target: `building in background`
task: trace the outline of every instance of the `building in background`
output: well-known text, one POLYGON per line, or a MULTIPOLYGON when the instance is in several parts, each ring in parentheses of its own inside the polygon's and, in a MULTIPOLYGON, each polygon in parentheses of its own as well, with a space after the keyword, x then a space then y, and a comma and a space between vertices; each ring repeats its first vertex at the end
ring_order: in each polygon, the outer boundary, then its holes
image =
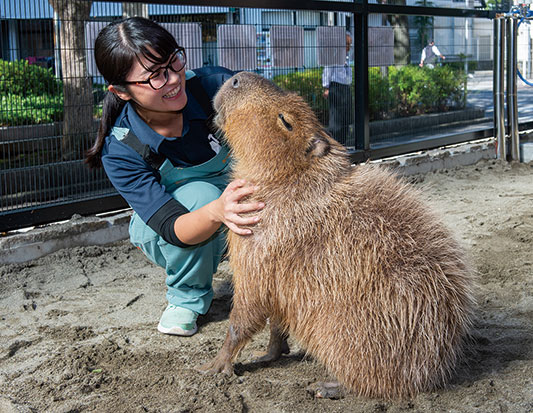
MULTIPOLYGON (((191 65, 218 65, 232 43, 236 48, 241 47, 242 56, 234 54, 234 58, 243 59, 248 64, 237 64, 238 68, 256 69, 270 76, 277 70, 274 60, 281 62, 277 69, 287 70, 291 67, 307 68, 316 67, 319 61, 316 28, 322 26, 343 27, 353 33, 353 19, 350 13, 303 10, 276 10, 218 7, 163 5, 145 3, 142 7, 151 19, 168 24, 171 31, 177 34, 189 33, 192 38, 186 36, 179 40, 188 48, 191 65), (239 35, 238 29, 220 29, 220 25, 251 25, 255 31, 253 39, 251 30, 245 30, 239 35), (279 30, 277 38, 272 38, 272 26, 300 27, 299 33, 279 30), (302 49, 303 54, 288 54, 283 58, 279 57, 282 45, 291 50, 302 49), (173 24, 188 23, 188 28, 177 29, 173 24), (256 67, 249 67, 253 54, 256 67), (220 39, 220 35, 233 37, 230 43, 228 38, 220 39), (222 41, 226 41, 224 48, 219 47, 222 41)), ((0 0, 0 59, 9 60, 27 59, 29 63, 58 68, 57 37, 57 21, 54 17, 54 11, 47 0, 0 0)), ((467 60, 475 62, 478 69, 491 69, 493 49, 491 20, 481 19, 433 16, 429 35, 437 40, 442 52, 453 60, 467 60)), ((387 51, 390 27, 386 16, 372 13, 369 17, 369 27, 381 29, 369 34, 370 47, 369 58, 371 66, 384 66, 395 63, 388 58, 387 51)), ((87 35, 87 50, 92 49, 93 32, 105 22, 125 15, 140 4, 116 2, 94 2, 91 11, 91 27, 87 35)), ((533 33, 529 25, 524 24, 520 28, 519 66, 523 73, 531 74, 533 33)), ((411 55, 411 62, 415 63, 420 59, 421 41, 416 23, 411 15, 409 19, 409 35, 411 55)), ((424 0, 428 4, 437 7, 470 8, 480 7, 479 0, 424 0)), ((407 0, 407 5, 420 6, 422 0, 407 0)))
MULTIPOLYGON (((237 70, 256 70, 270 77, 277 71, 317 67, 319 59, 317 54, 321 50, 317 41, 316 29, 323 26, 340 27, 353 32, 353 20, 350 13, 301 10, 297 11, 215 7, 123 3, 117 2, 94 2, 91 11, 91 20, 87 22, 85 33, 89 75, 97 76, 92 51, 95 37, 100 29, 111 20, 127 15, 141 5, 144 14, 167 27, 187 49, 189 57, 189 68, 222 64, 237 70)), ((53 68, 56 72, 60 71, 58 29, 59 21, 47 0, 0 0, 0 26, 1 32, 0 59, 7 60, 25 59, 30 63, 53 68)), ((370 61, 374 60, 373 55, 383 57, 383 44, 379 43, 379 53, 371 53, 370 61)), ((381 18, 371 20, 371 26, 381 26, 381 18)), ((339 47, 343 47, 344 36, 339 37, 339 47)), ((378 64, 393 64, 387 61, 378 64)))

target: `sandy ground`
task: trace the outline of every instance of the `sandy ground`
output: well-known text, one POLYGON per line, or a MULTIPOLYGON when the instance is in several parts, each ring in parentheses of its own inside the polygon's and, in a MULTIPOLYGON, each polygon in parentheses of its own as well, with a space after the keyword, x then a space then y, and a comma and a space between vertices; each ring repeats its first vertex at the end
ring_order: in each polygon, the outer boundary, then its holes
POLYGON ((226 262, 215 276, 216 298, 208 314, 199 320, 200 332, 191 338, 170 337, 158 333, 155 326, 165 306, 163 272, 151 264, 126 241, 112 245, 66 249, 28 263, 4 266, 0 271, 0 412, 402 412, 533 412, 533 164, 503 164, 492 160, 472 166, 417 177, 416 183, 463 241, 479 274, 478 307, 472 347, 447 388, 422 394, 411 400, 393 402, 349 396, 341 400, 315 400, 305 391, 308 383, 328 378, 324 369, 293 342, 291 354, 268 366, 253 365, 248 361, 267 344, 266 331, 259 335, 243 350, 234 377, 204 376, 193 368, 214 356, 222 344, 227 326, 231 300, 230 275, 226 262))

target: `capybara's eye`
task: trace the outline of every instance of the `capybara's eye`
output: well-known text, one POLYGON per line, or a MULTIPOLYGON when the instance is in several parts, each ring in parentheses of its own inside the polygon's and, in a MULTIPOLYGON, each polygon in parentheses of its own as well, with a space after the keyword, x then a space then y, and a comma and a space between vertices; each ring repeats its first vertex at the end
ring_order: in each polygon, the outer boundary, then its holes
POLYGON ((288 131, 292 131, 292 125, 288 122, 286 120, 283 115, 284 114, 279 114, 278 116, 279 118, 282 122, 288 131))
POLYGON ((239 85, 239 81, 236 77, 233 81, 233 84, 232 84, 234 88, 237 88, 239 85))

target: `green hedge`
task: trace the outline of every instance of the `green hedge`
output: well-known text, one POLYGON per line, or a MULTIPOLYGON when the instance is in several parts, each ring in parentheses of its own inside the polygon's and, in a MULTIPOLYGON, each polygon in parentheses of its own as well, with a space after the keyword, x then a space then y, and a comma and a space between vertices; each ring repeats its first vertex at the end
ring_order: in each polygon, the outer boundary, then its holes
POLYGON ((415 66, 405 66, 400 68, 394 67, 389 68, 389 82, 394 104, 397 105, 396 111, 401 116, 409 116, 426 113, 447 111, 453 108, 464 107, 466 94, 465 88, 466 78, 463 71, 447 66, 438 66, 433 69, 415 66))
POLYGON ((35 96, 23 96, 10 94, 0 96, 0 126, 12 126, 47 123, 63 120, 63 100, 61 95, 51 96, 46 94, 35 96))
MULTIPOLYGON (((408 65, 400 67, 390 66, 384 76, 379 68, 369 68, 369 114, 370 120, 376 120, 397 117, 404 117, 427 113, 447 111, 464 107, 466 102, 466 77, 462 69, 449 66, 438 66, 433 69, 421 68, 416 65, 408 65)), ((273 81, 281 87, 299 93, 310 105, 323 123, 327 123, 328 111, 328 102, 323 96, 323 91, 321 83, 322 68, 290 73, 276 76, 273 81)))
MULTIPOLYGON (((369 68, 369 116, 371 120, 376 120, 402 116, 411 116, 419 114, 444 111, 464 107, 466 98, 466 77, 462 69, 446 65, 430 69, 410 65, 401 67, 389 67, 384 77, 379 68, 369 68)), ((0 126, 12 126, 28 124, 48 123, 61 120, 63 115, 62 83, 49 70, 36 65, 30 65, 25 61, 7 62, 0 59, 0 126)), ((322 123, 328 124, 328 102, 323 96, 322 81, 322 67, 275 76, 273 81, 284 89, 297 92, 308 102, 322 123)), ((98 115, 98 99, 95 99, 95 114, 98 115)), ((96 92, 100 88, 95 86, 96 92)))
POLYGON ((0 60, 0 126, 12 126, 45 123, 61 120, 63 115, 62 83, 54 75, 51 70, 35 65, 30 65, 26 60, 12 61, 0 60))
POLYGON ((376 67, 371 67, 368 72, 369 84, 369 104, 370 120, 383 119, 391 116, 390 115, 391 108, 395 107, 395 100, 391 90, 389 78, 382 76, 380 69, 376 67))
POLYGON ((24 96, 33 95, 44 95, 42 94, 54 95, 62 90, 61 82, 56 79, 51 69, 47 69, 37 65, 30 65, 26 60, 10 61, 0 60, 0 95, 8 94, 24 96))

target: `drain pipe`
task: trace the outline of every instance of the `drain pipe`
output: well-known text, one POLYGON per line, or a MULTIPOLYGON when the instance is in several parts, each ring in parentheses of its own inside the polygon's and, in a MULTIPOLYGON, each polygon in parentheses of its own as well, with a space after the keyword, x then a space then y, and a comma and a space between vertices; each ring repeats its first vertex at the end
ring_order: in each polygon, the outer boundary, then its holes
POLYGON ((500 16, 493 20, 494 39, 493 68, 493 102, 494 112, 493 116, 494 122, 494 132, 497 139, 497 155, 499 159, 507 159, 507 148, 505 136, 505 117, 504 94, 504 65, 505 27, 506 19, 500 16))
POLYGON ((508 119, 509 133, 511 150, 510 156, 510 160, 517 161, 520 159, 519 152, 518 115, 517 92, 517 42, 518 22, 516 17, 512 16, 507 19, 507 97, 508 119))

